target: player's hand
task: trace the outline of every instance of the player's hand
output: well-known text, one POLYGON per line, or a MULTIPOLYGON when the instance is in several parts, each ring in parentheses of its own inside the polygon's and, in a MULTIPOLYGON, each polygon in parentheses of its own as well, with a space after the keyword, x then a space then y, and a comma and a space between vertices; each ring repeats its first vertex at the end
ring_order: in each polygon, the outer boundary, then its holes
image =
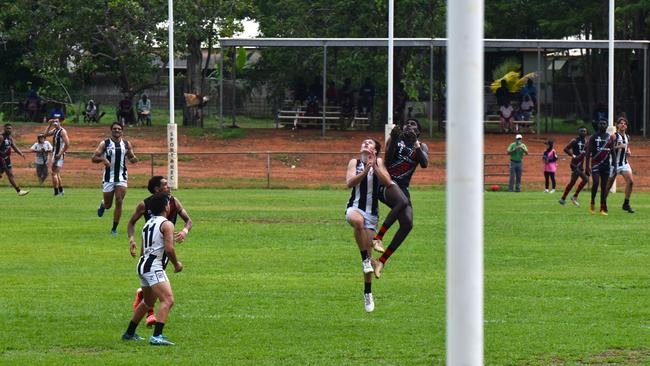
POLYGON ((175 234, 175 241, 178 243, 182 243, 188 234, 187 230, 185 229, 184 229, 176 233, 175 234))
POLYGON ((111 167, 111 163, 106 159, 104 159, 103 164, 106 168, 110 168, 111 167))
POLYGON ((62 156, 61 154, 57 154, 57 156, 56 154, 54 160, 60 160, 62 156))
POLYGON ((401 128, 399 125, 395 125, 395 126, 391 132, 390 135, 391 139, 394 140, 398 138, 401 133, 401 128))
POLYGON ((136 251, 137 243, 133 240, 131 240, 129 246, 129 250, 132 257, 136 257, 136 251))
POLYGON ((178 260, 176 264, 174 264, 174 273, 177 273, 182 271, 183 270, 183 266, 181 262, 179 261, 178 260))

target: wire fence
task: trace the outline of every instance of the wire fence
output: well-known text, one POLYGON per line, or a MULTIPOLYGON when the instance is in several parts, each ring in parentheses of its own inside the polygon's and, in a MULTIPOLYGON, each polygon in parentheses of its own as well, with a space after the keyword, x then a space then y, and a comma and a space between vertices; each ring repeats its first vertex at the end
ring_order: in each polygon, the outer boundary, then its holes
MULTIPOLYGON (((345 189, 345 179, 348 160, 358 156, 358 152, 294 151, 251 151, 247 152, 178 152, 179 188, 298 188, 345 189)), ((91 163, 92 151, 67 152, 61 174, 65 187, 100 187, 104 166, 91 163)), ((167 175, 167 152, 136 152, 140 162, 128 165, 130 187, 146 187, 148 179, 154 175, 167 175)), ((413 176, 411 186, 422 188, 444 188, 446 181, 446 153, 429 153, 429 166, 425 169, 419 167, 413 176)), ((507 184, 509 176, 509 158, 507 154, 484 154, 484 182, 486 186, 507 184)), ((532 154, 525 157, 523 163, 522 190, 543 190, 544 184, 542 154, 532 154)), ((21 186, 33 187, 39 185, 35 172, 33 157, 26 153, 25 159, 12 155, 13 170, 17 181, 21 186)), ((650 155, 636 155, 629 158, 634 171, 635 190, 650 191, 650 155)), ((560 155, 556 177, 558 190, 563 189, 570 178, 569 157, 560 155)), ((4 178, 0 183, 0 187, 9 185, 4 178)), ((49 186, 49 180, 42 185, 49 186)))

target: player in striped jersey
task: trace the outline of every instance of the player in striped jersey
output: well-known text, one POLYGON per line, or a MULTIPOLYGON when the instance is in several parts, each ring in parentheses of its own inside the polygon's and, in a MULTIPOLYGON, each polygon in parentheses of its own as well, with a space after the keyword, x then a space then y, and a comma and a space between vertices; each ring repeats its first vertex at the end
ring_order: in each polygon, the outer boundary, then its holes
POLYGON ((606 201, 608 192, 607 189, 607 182, 609 177, 610 167, 610 155, 613 144, 613 136, 607 132, 608 121, 604 120, 600 120, 598 124, 598 130, 590 138, 586 148, 585 163, 586 175, 592 175, 593 183, 591 192, 590 213, 595 214, 595 199, 600 185, 601 192, 600 195, 600 214, 604 216, 608 215, 607 203, 606 201))
POLYGON ((162 335, 163 329, 169 313, 174 303, 173 292, 165 270, 167 264, 170 260, 174 267, 174 274, 182 271, 183 265, 176 257, 173 240, 174 226, 166 217, 170 210, 168 194, 161 192, 154 195, 150 204, 150 208, 153 215, 145 224, 142 231, 141 257, 137 265, 137 269, 143 294, 143 299, 136 308, 126 331, 121 338, 125 340, 143 340, 134 332, 149 308, 153 307, 156 300, 161 300, 153 335, 149 340, 150 345, 175 345, 162 335))
POLYGON ((111 137, 99 143, 92 158, 92 163, 102 163, 104 166, 104 171, 102 185, 103 199, 100 203, 97 213, 99 217, 103 216, 104 210, 111 208, 115 197, 115 209, 113 217, 113 225, 111 230, 111 234, 116 235, 121 215, 123 202, 128 186, 128 177, 126 163, 126 159, 131 163, 136 163, 138 160, 133 151, 131 144, 127 141, 122 139, 123 131, 122 123, 114 122, 111 125, 111 137))
POLYGON ((22 152, 15 144, 12 137, 13 127, 9 122, 4 125, 4 130, 2 134, 0 134, 0 179, 2 178, 2 174, 5 172, 10 183, 14 188, 19 196, 23 196, 28 194, 30 190, 22 190, 15 181, 11 161, 11 153, 12 149, 24 159, 25 157, 22 152))
MULTIPOLYGON (((134 238, 135 226, 136 222, 144 215, 147 222, 151 217, 151 202, 155 196, 155 194, 160 192, 168 194, 170 199, 170 209, 166 216, 175 225, 177 216, 181 217, 185 223, 182 230, 174 234, 175 241, 179 243, 183 242, 192 227, 192 221, 179 199, 171 195, 171 190, 167 180, 162 176, 153 176, 148 183, 148 190, 153 194, 137 205, 135 211, 132 216, 127 225, 127 231, 131 253, 132 257, 136 255, 135 251, 137 244, 134 238)), ((154 324, 156 320, 153 308, 148 309, 146 324, 150 326, 154 324)), ((136 299, 134 303, 134 310, 142 299, 143 294, 140 288, 136 292, 136 299)))
POLYGON ((364 302, 366 311, 371 313, 374 309, 374 301, 371 288, 373 270, 372 249, 372 241, 377 225, 379 210, 378 197, 380 184, 387 186, 394 185, 385 167, 382 159, 378 157, 381 147, 380 143, 376 140, 369 138, 362 142, 360 153, 360 159, 351 159, 348 164, 346 178, 347 187, 352 189, 350 198, 347 205, 346 214, 346 221, 353 227, 355 239, 361 255, 364 278, 364 302))
POLYGON ((49 124, 45 132, 45 136, 53 136, 53 141, 52 164, 51 168, 52 172, 52 181, 54 192, 54 196, 64 195, 61 179, 60 172, 64 162, 64 156, 70 145, 68 134, 66 130, 62 126, 64 117, 62 113, 58 112, 53 114, 49 120, 49 124))
POLYGON ((615 139, 612 155, 612 165, 610 169, 610 176, 608 184, 608 192, 609 192, 616 179, 617 174, 622 175, 626 183, 625 190, 625 197, 622 209, 630 213, 634 213, 635 212, 630 205, 629 202, 633 187, 634 181, 631 167, 627 159, 630 154, 629 143, 629 137, 626 133, 628 122, 625 116, 621 116, 617 120, 616 126, 618 131, 615 134, 615 139))

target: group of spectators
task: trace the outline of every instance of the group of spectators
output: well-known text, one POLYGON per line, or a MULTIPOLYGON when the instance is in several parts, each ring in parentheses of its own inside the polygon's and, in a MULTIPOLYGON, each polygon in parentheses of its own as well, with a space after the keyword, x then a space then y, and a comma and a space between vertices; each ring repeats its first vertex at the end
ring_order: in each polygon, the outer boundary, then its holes
POLYGON ((136 102, 136 109, 134 110, 132 101, 127 95, 118 103, 117 110, 117 119, 122 125, 143 124, 149 126, 151 125, 151 101, 146 94, 142 94, 140 99, 136 102), (136 111, 137 113, 137 121, 136 118, 136 111))
POLYGON ((537 102, 537 92, 532 79, 528 79, 526 85, 517 93, 511 93, 506 84, 505 80, 501 80, 501 85, 496 92, 497 103, 499 107, 500 127, 502 133, 509 133, 513 128, 513 121, 530 121, 537 102), (514 107, 512 101, 518 102, 514 107))

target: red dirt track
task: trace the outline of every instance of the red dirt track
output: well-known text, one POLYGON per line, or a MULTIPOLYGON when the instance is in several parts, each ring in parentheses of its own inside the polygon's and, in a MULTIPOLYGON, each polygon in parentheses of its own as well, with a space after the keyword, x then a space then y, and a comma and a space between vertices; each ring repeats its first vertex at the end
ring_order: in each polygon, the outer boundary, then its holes
MULTIPOLYGON (((250 129, 244 138, 219 139, 209 130, 201 136, 189 136, 179 125, 179 185, 183 187, 267 187, 267 152, 274 152, 270 157, 270 187, 326 187, 343 188, 347 161, 355 156, 363 139, 370 136, 383 142, 383 132, 349 131, 327 131, 325 137, 320 137, 320 130, 250 129)), ((109 136, 109 127, 66 125, 72 144, 62 171, 64 186, 99 187, 101 180, 101 167, 91 162, 90 157, 98 143, 109 136)), ((558 190, 562 190, 569 177, 569 159, 561 150, 573 135, 526 134, 523 139, 531 154, 524 159, 523 190, 543 189, 543 167, 541 155, 545 148, 544 141, 549 138, 555 140, 555 147, 561 157, 557 174, 558 190)), ((131 142, 141 162, 129 166, 130 187, 144 187, 152 171, 151 153, 166 153, 166 127, 127 127, 123 137, 131 142)), ((36 135, 44 130, 46 126, 31 124, 14 124, 15 142, 26 155, 25 160, 13 152, 12 160, 17 181, 23 186, 38 186, 33 167, 34 155, 29 153, 29 148, 36 140, 36 135)), ((443 186, 445 179, 445 141, 440 138, 431 139, 425 136, 420 139, 430 147, 430 168, 417 170, 411 183, 416 186, 443 186)), ((650 143, 639 136, 632 136, 630 162, 635 172, 635 190, 650 190, 650 143)), ((505 153, 506 148, 514 139, 513 135, 486 134, 484 147, 489 163, 500 163, 504 165, 487 167, 486 172, 507 173, 508 157, 505 153)), ((153 162, 153 174, 167 175, 166 155, 158 155, 153 162)), ((487 176, 486 185, 507 183, 507 176, 487 176)), ((4 178, 0 186, 9 185, 4 178)), ((468 153, 474 147, 467 146, 468 153)))

